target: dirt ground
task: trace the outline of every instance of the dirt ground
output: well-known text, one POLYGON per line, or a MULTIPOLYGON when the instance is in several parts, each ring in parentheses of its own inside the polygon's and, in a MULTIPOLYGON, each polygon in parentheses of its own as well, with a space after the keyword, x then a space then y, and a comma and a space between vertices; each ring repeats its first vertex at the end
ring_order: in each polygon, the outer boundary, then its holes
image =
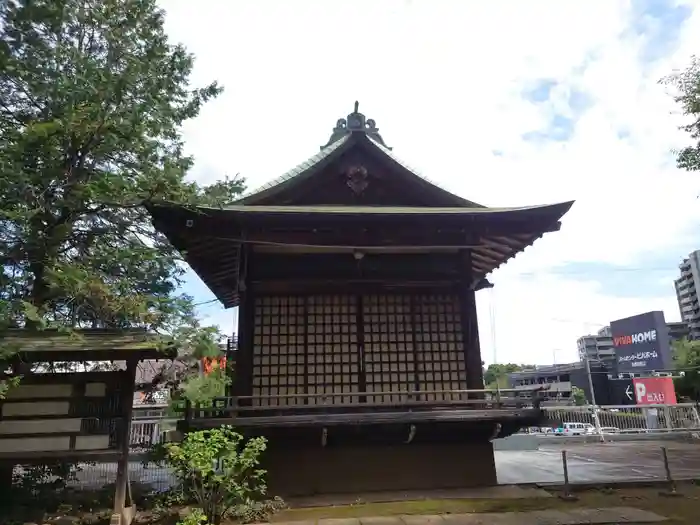
POLYGON ((391 516, 407 514, 485 513, 490 512, 511 512, 580 507, 594 508, 611 507, 632 507, 650 511, 669 518, 668 524, 698 525, 700 513, 700 487, 692 483, 678 484, 678 496, 672 497, 661 494, 667 492, 662 488, 593 489, 577 492, 577 501, 566 501, 558 497, 497 500, 489 499, 467 500, 453 499, 443 500, 437 499, 384 503, 371 503, 329 507, 289 509, 274 516, 271 521, 276 522, 330 518, 366 517, 375 516, 391 516))

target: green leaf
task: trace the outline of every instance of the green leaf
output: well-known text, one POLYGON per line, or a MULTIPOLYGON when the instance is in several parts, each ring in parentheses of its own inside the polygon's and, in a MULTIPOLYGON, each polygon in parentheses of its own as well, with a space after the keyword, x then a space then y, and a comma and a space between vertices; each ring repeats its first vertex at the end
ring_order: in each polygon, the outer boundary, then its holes
POLYGON ((226 178, 210 186, 201 186, 187 177, 194 160, 186 155, 180 129, 189 120, 197 117, 203 105, 222 91, 216 81, 193 89, 190 80, 195 58, 181 46, 170 43, 164 28, 164 13, 155 0, 105 0, 85 6, 84 0, 13 0, 0 4, 0 260, 0 328, 142 328, 168 335, 188 357, 214 354, 221 336, 216 328, 200 327, 191 298, 178 291, 185 271, 181 255, 154 229, 143 203, 162 199, 188 205, 215 205, 229 203, 244 190, 244 182, 240 177, 226 178))

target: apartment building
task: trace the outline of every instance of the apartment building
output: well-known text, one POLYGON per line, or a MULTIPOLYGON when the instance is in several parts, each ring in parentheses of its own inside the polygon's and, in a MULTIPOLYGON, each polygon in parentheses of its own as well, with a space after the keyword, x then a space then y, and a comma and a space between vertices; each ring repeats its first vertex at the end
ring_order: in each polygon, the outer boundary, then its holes
POLYGON ((579 359, 582 363, 587 359, 593 362, 602 362, 606 363, 615 361, 615 351, 610 327, 606 326, 600 330, 594 335, 587 335, 580 337, 577 341, 579 359))
POLYGON ((680 277, 674 281, 676 293, 682 321, 688 325, 688 337, 692 339, 700 339, 700 304, 698 298, 698 291, 700 288, 700 250, 695 250, 679 265, 680 277))

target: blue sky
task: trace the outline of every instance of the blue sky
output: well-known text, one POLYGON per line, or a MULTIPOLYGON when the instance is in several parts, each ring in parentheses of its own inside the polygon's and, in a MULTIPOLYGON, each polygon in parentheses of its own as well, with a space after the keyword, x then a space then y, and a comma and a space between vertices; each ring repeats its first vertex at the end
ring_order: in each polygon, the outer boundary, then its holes
MULTIPOLYGON (((686 65, 691 55, 700 53, 700 1, 594 0, 571 2, 549 0, 473 2, 446 0, 398 0, 338 2, 315 0, 211 0, 196 4, 187 0, 163 0, 169 34, 197 56, 193 84, 203 84, 216 78, 226 87, 225 93, 184 128, 188 151, 197 158, 191 177, 204 183, 241 172, 253 187, 270 180, 315 153, 328 136, 336 120, 351 111, 354 100, 377 125, 394 152, 431 179, 466 198, 494 206, 515 206, 577 200, 559 232, 547 236, 491 276, 496 288, 478 294, 484 360, 540 362, 576 360, 576 339, 613 319, 652 309, 664 310, 668 319, 678 319, 672 280, 684 255, 700 246, 700 178, 675 169, 671 151, 689 140, 678 128, 682 121, 668 88, 657 80, 686 65)), ((235 315, 210 302, 200 309, 206 320, 231 333, 235 315)), ((184 289, 203 302, 214 297, 193 274, 184 289)))

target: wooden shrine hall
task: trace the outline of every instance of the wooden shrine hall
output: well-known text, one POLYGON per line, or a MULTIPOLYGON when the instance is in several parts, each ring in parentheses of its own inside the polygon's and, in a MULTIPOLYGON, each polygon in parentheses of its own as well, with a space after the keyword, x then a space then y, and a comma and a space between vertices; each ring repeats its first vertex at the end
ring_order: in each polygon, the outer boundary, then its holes
POLYGON ((356 102, 354 112, 337 122, 329 141, 309 160, 230 206, 192 209, 163 203, 149 205, 155 227, 164 233, 225 307, 239 307, 238 342, 232 392, 213 409, 188 411, 184 429, 198 429, 230 424, 249 435, 265 435, 269 442, 265 458, 270 492, 287 496, 320 493, 462 487, 497 483, 491 440, 540 423, 539 405, 485 391, 474 294, 488 286, 487 275, 548 232, 556 231, 573 202, 517 208, 488 208, 445 191, 413 171, 387 147, 374 122, 359 112, 356 102))

